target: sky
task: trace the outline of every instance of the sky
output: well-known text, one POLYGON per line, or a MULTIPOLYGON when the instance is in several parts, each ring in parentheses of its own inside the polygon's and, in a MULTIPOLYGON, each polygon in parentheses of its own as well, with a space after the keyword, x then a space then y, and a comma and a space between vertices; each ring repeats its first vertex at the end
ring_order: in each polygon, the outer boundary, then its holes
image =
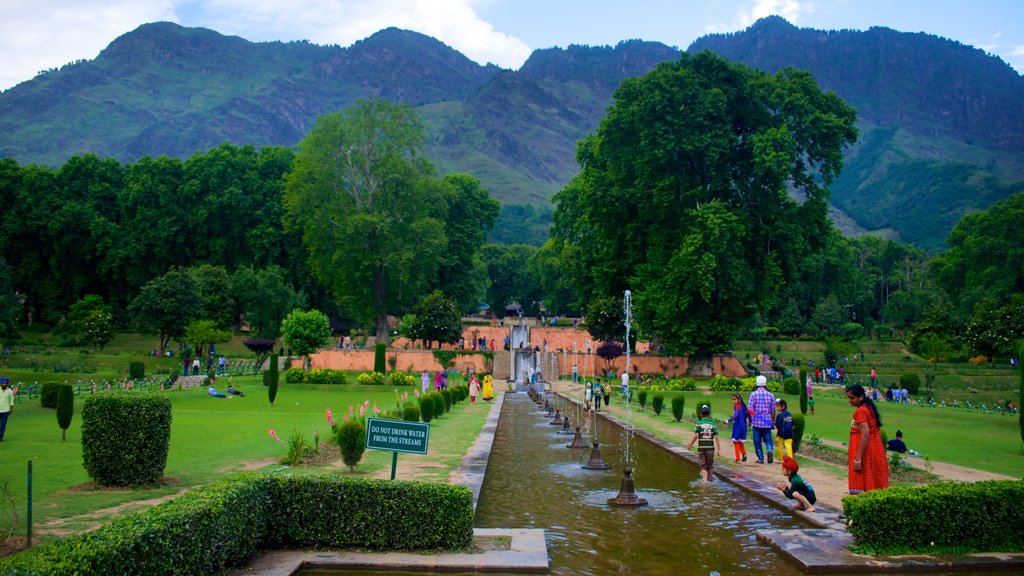
POLYGON ((0 90, 5 90, 45 70, 83 59, 92 60, 114 39, 148 22, 168 21, 189 27, 201 27, 254 41, 307 40, 316 44, 348 46, 386 27, 404 28, 433 36, 481 64, 491 63, 516 70, 535 49, 581 45, 613 45, 628 38, 657 41, 683 49, 704 34, 740 31, 762 17, 777 14, 802 28, 863 30, 877 25, 908 32, 926 32, 980 48, 1024 72, 1024 2, 1017 0, 687 0, 99 0, 0 0, 0 90))

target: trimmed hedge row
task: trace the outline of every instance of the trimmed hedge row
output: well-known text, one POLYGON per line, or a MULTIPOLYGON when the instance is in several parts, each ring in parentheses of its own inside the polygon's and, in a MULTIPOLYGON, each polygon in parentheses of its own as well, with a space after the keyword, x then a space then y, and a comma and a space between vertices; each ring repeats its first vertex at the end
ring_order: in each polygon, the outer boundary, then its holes
POLYGON ((149 484, 157 481, 163 476, 168 452, 172 417, 170 399, 159 394, 134 392, 130 393, 89 396, 84 400, 82 412, 82 451, 84 467, 91 478, 100 484, 120 486, 149 484))
POLYGON ((370 480, 321 476, 277 476, 249 473, 197 488, 173 500, 134 515, 116 520, 98 529, 0 561, 0 573, 12 575, 75 574, 82 576, 97 574, 218 574, 230 567, 243 565, 261 549, 276 547, 357 547, 384 550, 456 549, 470 544, 474 517, 471 492, 464 487, 418 482, 370 480))
POLYGON ((940 547, 968 548, 979 551, 1024 551, 1024 515, 1020 511, 1020 503, 1024 501, 1024 480, 965 483, 945 482, 910 488, 898 487, 864 493, 858 496, 843 498, 844 513, 848 521, 848 529, 860 545, 866 545, 878 550, 925 551, 940 547))

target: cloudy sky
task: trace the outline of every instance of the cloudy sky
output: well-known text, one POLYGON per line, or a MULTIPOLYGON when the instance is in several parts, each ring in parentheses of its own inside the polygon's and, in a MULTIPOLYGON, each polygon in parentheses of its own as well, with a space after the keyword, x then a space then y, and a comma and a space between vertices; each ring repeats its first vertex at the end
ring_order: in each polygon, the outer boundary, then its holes
POLYGON ((645 39, 683 48, 705 33, 739 31, 765 15, 779 14, 798 26, 822 29, 863 29, 880 25, 902 31, 931 33, 984 49, 1008 62, 1019 72, 1024 71, 1024 3, 1019 0, 679 0, 149 0, 0 0, 0 91, 33 77, 37 72, 82 59, 92 59, 115 38, 147 22, 168 21, 191 27, 203 27, 255 41, 308 40, 314 43, 347 46, 383 28, 393 26, 422 32, 442 41, 480 63, 492 62, 506 68, 518 68, 534 49, 572 44, 613 45, 623 39, 645 39))

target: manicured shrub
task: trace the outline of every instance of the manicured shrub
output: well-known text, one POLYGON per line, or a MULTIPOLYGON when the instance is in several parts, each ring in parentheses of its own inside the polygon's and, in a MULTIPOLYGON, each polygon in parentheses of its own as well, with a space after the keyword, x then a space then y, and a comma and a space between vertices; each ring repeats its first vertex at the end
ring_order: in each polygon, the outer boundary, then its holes
POLYGON ((375 345, 374 367, 374 371, 383 374, 386 372, 386 343, 380 342, 375 345))
POLYGON ((445 408, 446 404, 443 395, 439 392, 434 392, 429 394, 431 398, 434 403, 434 414, 435 418, 439 418, 443 416, 447 411, 445 408))
MULTIPOLYGON (((336 385, 342 385, 347 384, 347 379, 345 373, 340 370, 321 368, 310 370, 304 374, 302 382, 313 384, 336 385)), ((289 372, 294 369, 293 367, 289 372)), ((286 376, 286 382, 288 381, 286 376)))
POLYGON ((66 441, 66 431, 69 427, 72 421, 74 410, 74 388, 69 384, 61 384, 58 386, 57 401, 57 421, 59 426, 62 430, 62 441, 66 441))
POLYGON ((848 522, 848 530, 859 544, 883 552, 893 550, 898 552, 929 551, 944 547, 977 551, 1024 551, 1024 515, 1020 511, 1020 503, 1024 501, 1024 480, 1009 481, 986 481, 974 483, 959 483, 945 482, 916 487, 893 487, 843 499, 844 514, 848 522))
MULTIPOLYGON (((304 383, 306 374, 301 368, 291 367, 286 370, 284 374, 286 383, 304 383)), ((264 372, 264 385, 269 385, 269 373, 264 372)))
POLYGON ((152 484, 163 476, 169 446, 171 419, 171 404, 169 399, 160 395, 136 392, 122 394, 96 395, 85 398, 82 411, 82 449, 84 465, 89 476, 99 484, 121 486, 152 484))
POLYGON ((433 398, 431 394, 423 394, 419 400, 419 404, 420 416, 423 422, 431 422, 435 413, 435 407, 433 398))
POLYGON ((807 375, 806 370, 802 369, 799 371, 800 395, 799 406, 801 414, 807 414, 808 410, 808 398, 806 381, 807 383, 807 375))
POLYGON ((785 394, 792 395, 799 395, 799 383, 796 378, 788 377, 783 380, 783 390, 785 394))
POLYGON ((385 382, 385 376, 383 372, 375 372, 369 373, 360 373, 357 380, 360 385, 367 385, 382 386, 385 382))
POLYGON ((676 422, 679 422, 683 416, 685 404, 685 396, 679 394, 672 397, 671 406, 673 417, 676 422))
POLYGON ((131 361, 129 364, 129 374, 130 378, 136 380, 141 379, 145 377, 145 366, 144 362, 140 361, 131 361))
POLYGON ((389 386, 412 386, 418 383, 418 379, 409 374, 398 371, 393 371, 388 374, 387 381, 389 386))
POLYGON ((443 399, 444 405, 444 410, 446 413, 450 411, 453 404, 453 394, 451 390, 447 389, 442 389, 440 393, 443 399))
POLYGON ((920 377, 915 373, 905 373, 900 376, 900 386, 908 391, 909 394, 916 395, 920 388, 920 377))
POLYGON ((660 393, 655 393, 652 397, 652 409, 656 415, 660 415, 663 409, 664 405, 664 395, 660 393))
POLYGON ((798 451, 800 447, 806 424, 806 420, 804 414, 800 413, 793 413, 792 416, 793 420, 792 424, 793 438, 793 445, 792 447, 794 452, 798 451))
POLYGON ((270 357, 270 366, 267 374, 269 374, 267 383, 268 389, 268 399, 271 406, 273 406, 277 395, 279 382, 278 359, 277 355, 272 354, 270 357))
POLYGON ((354 467, 359 463, 365 450, 366 436, 366 428, 360 420, 355 418, 349 418, 344 421, 339 428, 337 438, 336 438, 344 464, 348 466, 350 471, 354 471, 354 467))
POLYGON ((418 404, 412 401, 404 403, 402 414, 402 420, 414 422, 419 422, 421 418, 421 411, 418 404))
POLYGON ((642 411, 644 409, 647 403, 648 396, 648 392, 645 388, 640 388, 637 393, 637 400, 639 405, 642 411))
POLYGON ((45 408, 57 408, 57 397, 60 384, 56 382, 46 382, 41 385, 40 392, 40 405, 45 408))

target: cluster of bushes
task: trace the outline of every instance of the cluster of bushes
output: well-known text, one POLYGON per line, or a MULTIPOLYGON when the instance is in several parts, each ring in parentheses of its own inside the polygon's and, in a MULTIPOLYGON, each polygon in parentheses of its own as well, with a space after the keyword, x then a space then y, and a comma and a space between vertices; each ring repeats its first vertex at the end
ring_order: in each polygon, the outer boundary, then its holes
POLYGON ((427 550, 463 548, 471 542, 474 516, 471 491, 464 487, 433 483, 342 478, 335 475, 309 476, 277 476, 249 473, 198 488, 175 499, 81 535, 69 537, 0 562, 0 572, 13 575, 47 574, 208 574, 243 565, 262 548, 362 548, 378 550, 427 550))
POLYGON ((322 384, 335 385, 342 385, 347 384, 346 374, 340 370, 328 369, 322 368, 305 371, 303 369, 294 367, 288 369, 285 373, 285 383, 292 383, 322 384))
POLYGON ((374 371, 369 373, 361 373, 357 378, 358 383, 362 385, 381 386, 386 384, 392 386, 412 386, 418 383, 418 379, 412 375, 398 371, 392 371, 385 374, 381 372, 374 371))
POLYGON ((856 539, 859 546, 868 547, 879 553, 933 552, 945 548, 962 552, 966 549, 978 551, 1024 551, 1024 515, 1020 511, 1020 503, 1024 501, 1024 480, 1008 481, 986 481, 974 483, 938 483, 915 487, 897 487, 867 492, 856 497, 843 499, 844 516, 848 519, 848 530, 856 539))
MULTIPOLYGON (((756 377, 750 377, 741 379, 737 378, 730 378, 721 375, 711 378, 708 382, 710 391, 743 392, 748 392, 753 391, 756 386, 756 377)), ((766 386, 767 390, 773 393, 778 393, 782 391, 782 387, 779 382, 775 381, 769 380, 766 386)))
POLYGON ((655 380, 651 385, 640 387, 653 391, 696 391, 696 382, 690 378, 674 378, 669 380, 655 380))
POLYGON ((439 392, 430 392, 419 397, 419 410, 422 421, 429 422, 442 416, 450 410, 452 406, 468 398, 469 390, 467 386, 455 386, 443 389, 439 392))

